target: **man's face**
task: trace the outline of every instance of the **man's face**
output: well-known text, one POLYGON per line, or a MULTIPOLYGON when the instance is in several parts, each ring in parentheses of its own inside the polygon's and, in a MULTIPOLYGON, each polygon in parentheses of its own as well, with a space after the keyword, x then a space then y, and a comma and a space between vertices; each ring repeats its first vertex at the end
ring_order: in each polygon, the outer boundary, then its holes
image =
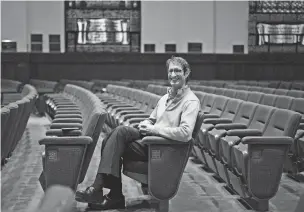
POLYGON ((184 73, 181 66, 178 64, 172 63, 172 61, 169 65, 168 72, 168 79, 171 86, 175 89, 179 89, 185 85, 186 83, 186 79, 189 74, 189 72, 184 73))

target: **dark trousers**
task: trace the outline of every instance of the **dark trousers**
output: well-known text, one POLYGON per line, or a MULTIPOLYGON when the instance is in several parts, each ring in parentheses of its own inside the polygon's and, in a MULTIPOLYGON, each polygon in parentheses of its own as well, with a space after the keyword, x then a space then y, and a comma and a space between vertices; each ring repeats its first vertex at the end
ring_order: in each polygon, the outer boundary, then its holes
MULTIPOLYGON (((98 173, 109 175, 119 178, 121 183, 121 174, 122 160, 127 159, 125 160, 140 161, 148 161, 148 150, 147 146, 143 145, 138 142, 142 137, 138 129, 132 127, 124 126, 119 126, 112 131, 103 141, 101 149, 101 158, 99 166, 98 173)), ((111 185, 106 186, 111 188, 111 185)), ((106 184, 112 184, 111 182, 106 184)), ((109 179, 105 181, 110 181, 109 179)))

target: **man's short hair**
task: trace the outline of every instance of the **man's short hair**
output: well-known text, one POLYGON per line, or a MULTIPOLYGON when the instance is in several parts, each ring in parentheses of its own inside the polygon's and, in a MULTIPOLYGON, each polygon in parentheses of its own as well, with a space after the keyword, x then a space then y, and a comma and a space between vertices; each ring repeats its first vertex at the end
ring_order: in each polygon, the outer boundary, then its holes
POLYGON ((171 58, 166 61, 166 66, 168 71, 169 67, 170 63, 171 63, 181 66, 182 69, 185 74, 188 70, 190 72, 188 78, 187 76, 186 82, 188 82, 191 72, 190 66, 186 60, 181 57, 177 57, 173 56, 171 58))

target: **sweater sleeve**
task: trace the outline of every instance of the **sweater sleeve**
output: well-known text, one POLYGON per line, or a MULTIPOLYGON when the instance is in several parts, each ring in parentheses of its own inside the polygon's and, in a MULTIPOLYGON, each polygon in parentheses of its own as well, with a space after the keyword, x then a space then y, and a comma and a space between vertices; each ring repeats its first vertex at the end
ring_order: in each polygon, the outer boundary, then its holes
POLYGON ((148 118, 141 122, 144 124, 147 124, 154 125, 156 121, 157 114, 157 110, 159 103, 158 103, 150 115, 149 118, 148 118))
POLYGON ((177 127, 163 127, 155 125, 154 124, 155 129, 158 133, 161 136, 170 139, 184 142, 188 142, 192 137, 192 133, 194 129, 198 113, 200 109, 200 101, 191 100, 187 101, 183 107, 181 116, 180 125, 177 127))

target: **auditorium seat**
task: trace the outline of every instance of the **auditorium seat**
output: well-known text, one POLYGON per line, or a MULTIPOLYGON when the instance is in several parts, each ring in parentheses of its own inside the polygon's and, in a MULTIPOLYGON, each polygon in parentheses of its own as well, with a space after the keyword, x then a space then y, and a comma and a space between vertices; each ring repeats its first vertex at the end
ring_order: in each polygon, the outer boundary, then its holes
POLYGON ((280 89, 285 89, 289 90, 291 88, 292 82, 288 81, 281 81, 278 87, 280 89))
POLYGON ((260 103, 263 98, 264 94, 259 92, 250 92, 248 96, 248 97, 247 101, 255 103, 260 103))
POLYGON ((304 98, 304 90, 299 91, 301 90, 289 90, 287 94, 289 96, 296 98, 304 98))
MULTIPOLYGON (((219 124, 215 125, 214 129, 208 132, 208 137, 206 141, 211 147, 217 151, 219 143, 219 139, 224 136, 225 136, 226 131, 230 130, 231 129, 246 129, 248 126, 253 117, 255 111, 257 107, 257 104, 252 103, 243 101, 232 122, 233 123, 223 124, 219 124)), ((211 156, 210 156, 205 163, 210 168, 214 171, 217 172, 217 171, 213 163, 211 156)), ((205 156, 208 156, 208 151, 209 151, 208 147, 204 147, 200 139, 200 144, 206 152, 205 156)))
POLYGON ((260 104, 271 106, 274 106, 276 100, 278 96, 273 94, 264 94, 260 102, 260 104))
POLYGON ((274 110, 274 112, 261 136, 245 136, 238 145, 232 147, 231 161, 234 168, 230 170, 228 168, 228 173, 231 185, 244 199, 253 196, 257 198, 257 206, 254 210, 264 211, 269 209, 269 199, 276 195, 282 174, 283 166, 289 147, 292 143, 295 133, 301 118, 300 114, 292 111, 281 109, 274 110))
POLYGON ((280 108, 283 109, 289 109, 291 106, 294 98, 286 96, 277 96, 276 100, 275 101, 274 107, 280 108))
MULTIPOLYGON (((83 181, 89 165, 106 117, 106 112, 97 96, 88 90, 78 86, 67 84, 63 90, 68 92, 74 96, 73 101, 80 109, 83 119, 82 124, 76 123, 55 123, 51 124, 51 129, 46 132, 47 136, 38 141, 40 145, 45 145, 45 153, 42 158, 43 164, 43 171, 40 176, 39 180, 43 189, 45 190, 49 187, 56 184, 67 186, 76 191, 77 185, 83 181)), ((68 96, 61 93, 52 96, 68 96)))
POLYGON ((244 91, 240 90, 241 91, 236 91, 236 93, 235 98, 238 99, 245 101, 247 101, 249 94, 249 92, 248 91, 244 91))
POLYGON ((276 95, 287 95, 287 94, 289 90, 285 89, 276 89, 274 93, 276 95))
POLYGON ((232 169, 233 167, 231 159, 231 150, 234 145, 238 145, 243 137, 248 136, 256 136, 261 135, 266 127, 271 116, 275 110, 275 108, 270 106, 262 105, 258 105, 258 106, 255 112, 252 120, 248 126, 248 128, 243 130, 239 129, 233 129, 226 132, 225 136, 219 138, 219 144, 218 149, 212 149, 215 159, 216 165, 218 169, 218 174, 224 181, 230 185, 229 177, 226 168, 232 169))
POLYGON ((204 114, 199 113, 196 122, 192 136, 192 140, 188 141, 180 142, 155 136, 147 136, 141 141, 148 146, 149 157, 147 161, 144 162, 140 161, 135 161, 131 159, 125 158, 123 163, 123 173, 127 176, 136 180, 143 184, 148 185, 149 194, 160 201, 158 211, 169 212, 169 200, 175 196, 178 190, 183 173, 188 161, 193 143, 196 137, 202 123, 204 114), (140 170, 139 167, 143 167, 140 170))

